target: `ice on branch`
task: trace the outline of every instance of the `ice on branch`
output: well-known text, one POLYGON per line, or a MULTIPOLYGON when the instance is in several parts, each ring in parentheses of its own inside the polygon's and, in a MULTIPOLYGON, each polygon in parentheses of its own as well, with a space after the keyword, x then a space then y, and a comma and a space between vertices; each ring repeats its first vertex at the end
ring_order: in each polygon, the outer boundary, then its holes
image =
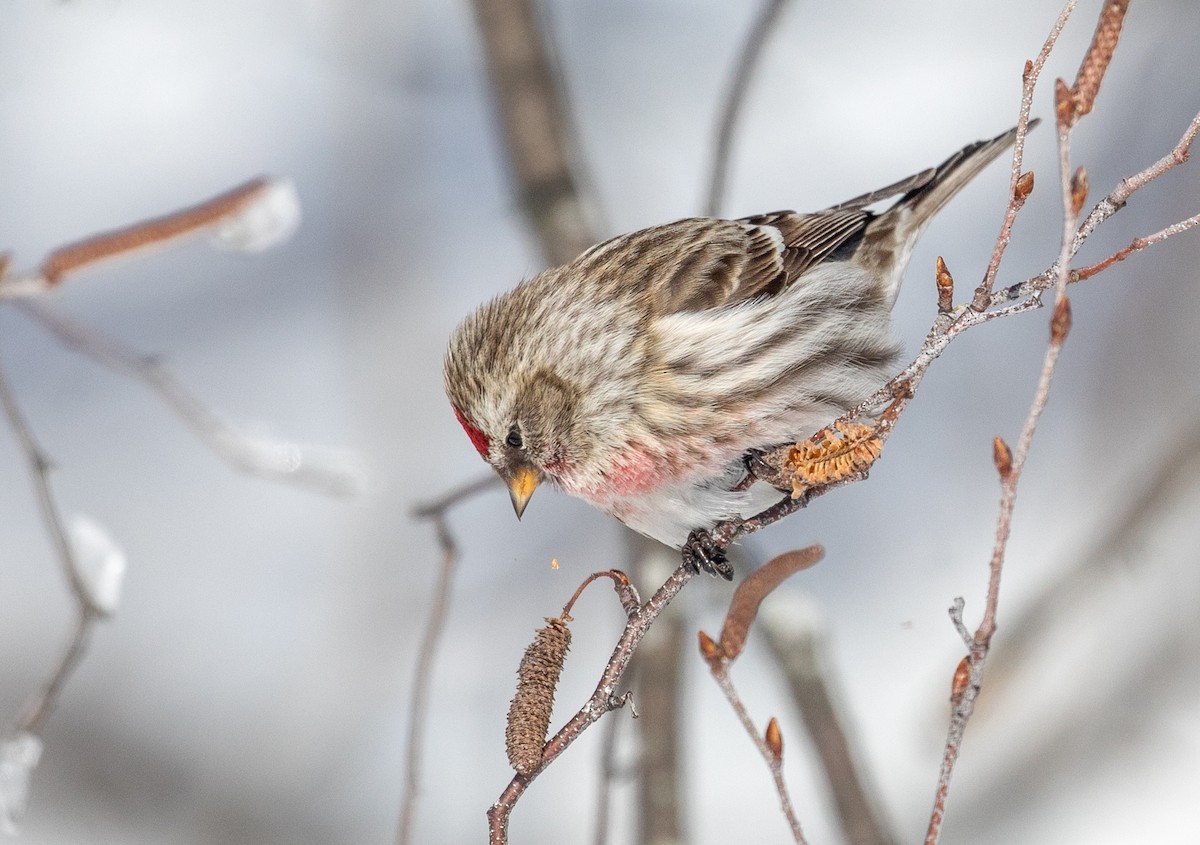
POLYGON ((119 605, 124 577, 127 566, 125 553, 118 547, 105 527, 93 518, 83 515, 74 515, 69 524, 68 531, 79 574, 87 590, 93 606, 106 615, 111 615, 119 605))
POLYGON ((40 738, 32 733, 21 732, 5 738, 0 745, 0 831, 11 836, 16 836, 27 805, 31 775, 41 756, 43 746, 40 738))
POLYGON ((228 216, 222 218, 215 227, 211 239, 213 245, 223 249, 253 252, 266 250, 290 238, 301 222, 301 208, 299 196, 294 184, 290 179, 263 179, 257 191, 248 195, 244 203, 228 216))

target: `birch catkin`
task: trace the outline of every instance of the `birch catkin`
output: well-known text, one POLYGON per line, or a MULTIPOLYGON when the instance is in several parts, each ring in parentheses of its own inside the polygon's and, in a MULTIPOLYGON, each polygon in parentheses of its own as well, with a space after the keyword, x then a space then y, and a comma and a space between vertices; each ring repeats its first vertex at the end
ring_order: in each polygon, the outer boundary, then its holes
POLYGON ((509 762, 518 773, 528 775, 540 766, 551 716, 556 688, 570 644, 571 634, 563 618, 546 618, 547 625, 536 632, 535 639, 526 650, 518 668, 518 687, 509 709, 506 730, 506 748, 509 762))

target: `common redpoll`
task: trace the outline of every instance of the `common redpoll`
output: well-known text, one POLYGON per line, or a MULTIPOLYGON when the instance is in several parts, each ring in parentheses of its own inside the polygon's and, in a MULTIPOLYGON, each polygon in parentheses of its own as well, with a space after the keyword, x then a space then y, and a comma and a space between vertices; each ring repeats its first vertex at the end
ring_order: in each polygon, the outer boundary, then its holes
POLYGON ((468 315, 451 336, 444 366, 445 389, 456 415, 476 449, 507 483, 518 518, 538 485, 547 480, 660 542, 682 549, 691 565, 731 578, 724 554, 709 542, 708 530, 724 519, 752 516, 781 497, 778 491, 747 477, 750 453, 805 438, 869 396, 888 379, 901 349, 891 334, 890 315, 913 245, 934 214, 1013 141, 1016 130, 967 146, 939 166, 829 209, 809 214, 783 211, 734 220, 689 218, 606 240, 565 265, 542 272, 468 315), (879 214, 866 207, 899 194, 899 200, 879 214))

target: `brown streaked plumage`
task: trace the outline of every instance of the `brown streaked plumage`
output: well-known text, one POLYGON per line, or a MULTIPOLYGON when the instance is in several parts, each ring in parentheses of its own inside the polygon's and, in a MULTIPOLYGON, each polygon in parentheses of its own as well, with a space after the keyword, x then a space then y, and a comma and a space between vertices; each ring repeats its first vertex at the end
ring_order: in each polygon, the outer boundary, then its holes
MULTIPOLYGON (((508 483, 519 516, 538 482, 550 480, 567 492, 582 497, 641 532, 676 547, 725 518, 755 514, 780 494, 744 484, 746 453, 803 438, 870 395, 888 376, 900 350, 891 337, 890 312, 915 241, 936 212, 1013 141, 1014 131, 964 148, 938 166, 826 210, 809 214, 784 211, 733 220, 690 218, 613 238, 590 249, 568 264, 545 271, 486 304, 464 320, 451 337, 444 372, 447 396, 478 451, 508 483), (898 201, 879 214, 867 206, 898 195, 898 201)), ((729 571, 719 556, 699 557, 697 563, 728 577, 729 571)))

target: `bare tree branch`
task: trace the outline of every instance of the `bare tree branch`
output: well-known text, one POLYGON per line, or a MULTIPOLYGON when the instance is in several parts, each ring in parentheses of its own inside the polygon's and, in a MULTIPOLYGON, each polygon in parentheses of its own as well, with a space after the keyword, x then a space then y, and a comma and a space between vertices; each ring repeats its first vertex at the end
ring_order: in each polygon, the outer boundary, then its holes
POLYGON ((568 138, 569 117, 564 105, 565 97, 554 74, 548 51, 539 31, 533 0, 473 0, 494 94, 518 197, 537 237, 542 253, 552 265, 566 263, 597 241, 588 222, 571 165, 568 138))
MULTIPOLYGON (((411 841, 422 777, 423 743, 429 694, 432 683, 433 669, 451 597, 458 556, 456 544, 446 521, 446 510, 462 497, 456 496, 440 507, 418 509, 416 514, 433 522, 442 557, 432 603, 419 646, 417 663, 414 672, 409 711, 409 726, 404 777, 404 793, 396 840, 399 845, 408 845, 411 841)), ((472 492, 480 487, 477 483, 467 488, 472 492)))
POLYGON ((140 354, 117 340, 33 300, 23 300, 12 304, 49 332, 67 348, 94 360, 109 369, 139 381, 172 411, 210 449, 233 468, 245 474, 300 487, 336 497, 357 496, 364 484, 363 475, 346 456, 323 454, 288 441, 257 439, 226 421, 186 387, 154 357, 140 354))
POLYGON ((15 398, 5 373, 0 366, 0 406, 26 460, 43 522, 54 546, 64 577, 76 602, 76 620, 70 641, 45 684, 27 702, 15 726, 16 731, 39 735, 56 704, 64 686, 86 649, 94 623, 106 615, 106 610, 97 604, 80 570, 49 480, 51 463, 40 446, 15 398))
POLYGON ((7 274, 7 261, 0 265, 0 299, 32 296, 58 284, 67 277, 105 261, 167 246, 190 237, 209 235, 216 246, 245 251, 261 251, 289 237, 299 223, 301 212, 295 188, 289 180, 267 177, 258 177, 217 196, 193 206, 86 238, 58 248, 49 254, 36 272, 15 276, 7 274))

